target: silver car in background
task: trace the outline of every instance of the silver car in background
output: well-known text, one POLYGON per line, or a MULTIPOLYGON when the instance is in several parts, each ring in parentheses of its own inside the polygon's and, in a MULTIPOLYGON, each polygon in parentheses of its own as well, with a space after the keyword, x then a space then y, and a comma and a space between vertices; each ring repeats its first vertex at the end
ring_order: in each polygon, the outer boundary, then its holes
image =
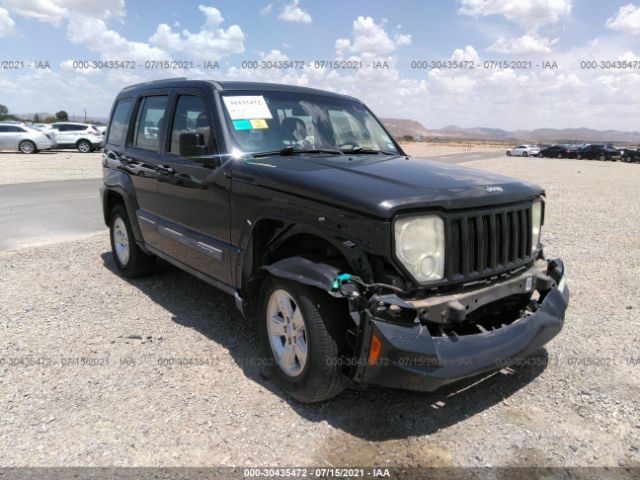
POLYGON ((48 150, 56 146, 53 136, 46 132, 34 129, 22 124, 4 122, 0 122, 0 150, 17 150, 26 154, 36 153, 40 150, 48 150))
POLYGON ((507 156, 520 156, 524 157, 531 156, 537 156, 540 151, 540 147, 536 145, 530 145, 522 144, 524 145, 519 145, 510 149, 506 151, 507 156))
POLYGON ((57 148, 76 148, 82 153, 88 153, 97 148, 102 148, 104 144, 104 137, 95 126, 88 124, 73 122, 56 122, 49 125, 47 132, 55 134, 55 139, 57 143, 57 148))

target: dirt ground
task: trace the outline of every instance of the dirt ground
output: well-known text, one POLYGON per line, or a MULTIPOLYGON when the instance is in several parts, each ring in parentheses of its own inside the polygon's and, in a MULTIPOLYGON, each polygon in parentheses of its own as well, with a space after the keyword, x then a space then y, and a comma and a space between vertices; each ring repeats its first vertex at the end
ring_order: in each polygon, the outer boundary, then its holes
POLYGON ((98 178, 102 177, 101 152, 95 152, 83 154, 75 150, 55 150, 53 151, 42 151, 35 154, 26 155, 20 153, 5 151, 0 151, 0 185, 74 179, 98 178))
POLYGON ((437 156, 464 153, 469 153, 496 152, 496 155, 504 154, 508 147, 492 144, 466 143, 445 143, 447 144, 424 142, 415 142, 413 143, 400 143, 401 147, 410 155, 418 157, 430 158, 437 156))
MULTIPOLYGON (((548 254, 566 260, 572 297, 563 332, 538 356, 520 367, 506 369, 471 385, 463 384, 430 394, 380 389, 352 390, 320 405, 299 405, 282 394, 263 365, 252 325, 238 314, 230 297, 171 266, 146 279, 126 281, 115 272, 107 235, 0 254, 0 466, 255 466, 300 465, 341 466, 640 466, 640 299, 640 214, 640 165, 603 162, 507 158, 502 156, 466 165, 502 173, 543 184, 547 189, 547 209, 543 238, 548 254)), ((92 157, 70 154, 74 161, 92 157)))

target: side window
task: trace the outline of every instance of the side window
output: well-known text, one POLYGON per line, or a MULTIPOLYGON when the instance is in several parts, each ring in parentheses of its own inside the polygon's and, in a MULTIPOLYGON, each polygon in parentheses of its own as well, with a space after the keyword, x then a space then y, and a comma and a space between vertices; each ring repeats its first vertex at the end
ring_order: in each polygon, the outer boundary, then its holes
POLYGON ((190 156, 197 155, 202 155, 211 153, 211 135, 209 117, 203 101, 200 97, 193 95, 180 95, 178 99, 175 114, 173 119, 170 140, 169 151, 174 154, 190 156))
POLYGON ((8 128, 8 126, 0 125, 0 133, 5 133, 9 131, 8 128))
POLYGON ((153 96, 145 97, 142 102, 138 113, 134 135, 133 145, 137 147, 158 151, 160 147, 160 136, 164 122, 168 97, 169 96, 153 96))
POLYGON ((125 144, 131 110, 133 102, 132 99, 122 99, 117 104, 114 110, 109 127, 108 137, 106 143, 111 145, 120 146, 125 144))

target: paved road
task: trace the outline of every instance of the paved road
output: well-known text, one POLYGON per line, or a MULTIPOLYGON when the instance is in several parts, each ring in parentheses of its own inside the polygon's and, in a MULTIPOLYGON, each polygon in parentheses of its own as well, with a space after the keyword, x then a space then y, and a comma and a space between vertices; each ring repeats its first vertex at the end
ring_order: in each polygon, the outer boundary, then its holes
POLYGON ((76 238, 85 235, 106 230, 102 217, 99 194, 101 179, 85 179, 4 185, 0 186, 0 223, 3 233, 0 237, 0 251, 11 250, 27 246, 51 243, 76 238))
MULTIPOLYGON (((83 180, 68 180, 6 185, 0 186, 0 225, 3 225, 3 234, 0 238, 0 251, 12 250, 27 246, 39 245, 69 240, 106 230, 102 218, 99 194, 100 179, 85 179, 83 180)), ((450 163, 458 163, 496 157, 496 152, 469 152, 463 153, 431 157, 435 160, 450 163)))

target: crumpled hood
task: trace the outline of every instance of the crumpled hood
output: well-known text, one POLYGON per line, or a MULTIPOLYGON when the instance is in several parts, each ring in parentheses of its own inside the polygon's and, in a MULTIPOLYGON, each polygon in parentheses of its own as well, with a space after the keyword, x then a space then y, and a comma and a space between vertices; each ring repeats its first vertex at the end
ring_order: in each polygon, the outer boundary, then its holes
POLYGON ((401 156, 392 157, 364 156, 325 157, 314 155, 291 155, 240 160, 233 166, 233 177, 266 188, 273 189, 383 218, 391 218, 397 211, 404 210, 436 207, 446 209, 453 209, 488 206, 528 200, 545 192, 541 187, 525 182, 480 170, 430 160, 401 156))

